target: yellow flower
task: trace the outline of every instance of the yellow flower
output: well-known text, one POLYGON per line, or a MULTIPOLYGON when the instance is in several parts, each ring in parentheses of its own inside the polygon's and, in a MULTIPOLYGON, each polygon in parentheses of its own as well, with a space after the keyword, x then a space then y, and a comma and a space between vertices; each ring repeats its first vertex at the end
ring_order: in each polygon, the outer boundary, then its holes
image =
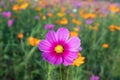
POLYGON ((88 2, 92 2, 94 0, 87 0, 88 2))
POLYGON ((70 33, 70 37, 77 36, 78 36, 78 32, 74 31, 71 31, 70 33))
POLYGON ((23 2, 23 0, 18 0, 18 2, 23 2))
POLYGON ((42 19, 45 20, 46 20, 46 16, 43 16, 42 19))
POLYGON ((4 9, 0 8, 0 12, 4 11, 2 10, 4 9))
POLYGON ((26 2, 27 3, 23 3, 20 7, 20 9, 24 9, 23 10, 27 8, 29 4, 26 2))
POLYGON ((34 46, 39 45, 37 44, 41 41, 38 39, 33 37, 29 37, 28 39, 28 43, 32 46, 34 46))
POLYGON ((66 13, 61 12, 57 13, 58 18, 59 17, 62 17, 66 15, 64 14, 66 13))
POLYGON ((98 26, 89 26, 89 29, 97 31, 98 30, 98 26))
POLYGON ((35 8, 36 11, 40 11, 42 8, 38 6, 35 8))
POLYGON ((76 27, 72 29, 77 32, 80 30, 78 29, 80 28, 76 27))
POLYGON ((20 33, 16 36, 20 39, 22 39, 24 37, 23 33, 20 33))
POLYGON ((110 46, 106 43, 105 43, 101 46, 104 48, 108 48, 110 46))
POLYGON ((116 30, 120 31, 120 26, 116 26, 116 28, 115 26, 116 30))
POLYGON ((77 67, 81 65, 85 62, 84 59, 85 61, 85 57, 84 57, 79 53, 78 52, 78 56, 71 65, 73 66, 77 66, 77 67))

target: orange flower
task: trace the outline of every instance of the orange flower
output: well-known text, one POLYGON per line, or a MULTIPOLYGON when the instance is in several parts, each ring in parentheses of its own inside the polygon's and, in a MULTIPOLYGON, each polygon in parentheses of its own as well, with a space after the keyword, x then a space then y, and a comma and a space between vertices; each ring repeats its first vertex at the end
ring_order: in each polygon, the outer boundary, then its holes
POLYGON ((84 19, 93 18, 93 19, 96 18, 96 14, 92 13, 85 13, 81 15, 84 19))
POLYGON ((61 7, 61 12, 65 12, 66 11, 66 7, 61 7))
POLYGON ((72 13, 70 13, 71 18, 72 17, 74 17, 76 16, 72 13))
POLYGON ((81 10, 79 13, 81 17, 82 16, 85 14, 84 11, 85 10, 81 10))
POLYGON ((41 0, 40 2, 39 0, 39 4, 42 6, 46 6, 47 3, 45 1, 41 0))
POLYGON ((20 6, 18 4, 14 4, 16 5, 13 5, 12 9, 13 11, 17 11, 20 10, 20 6))
POLYGON ((22 39, 24 37, 23 33, 20 33, 16 36, 20 39, 22 39))
POLYGON ((78 20, 74 19, 72 19, 72 23, 73 23, 80 26, 82 22, 78 20))
POLYGON ((72 23, 76 23, 76 19, 72 19, 72 23))
POLYGON ((105 43, 101 46, 104 48, 108 48, 110 46, 106 43, 105 43))
POLYGON ((73 66, 77 66, 77 67, 81 65, 85 62, 84 59, 85 61, 85 57, 84 57, 79 53, 78 52, 78 56, 71 65, 73 66))
POLYGON ((28 43, 32 46, 34 46, 39 45, 37 44, 41 41, 38 39, 33 37, 29 37, 28 39, 28 43))
POLYGON ((110 25, 109 27, 110 31, 114 32, 116 27, 115 25, 110 25))
POLYGON ((64 19, 63 17, 60 21, 60 24, 64 25, 68 24, 68 19, 64 17, 64 19))
POLYGON ((115 13, 119 12, 119 8, 114 5, 112 5, 108 8, 113 12, 115 13))
POLYGON ((72 31, 70 33, 70 37, 77 36, 78 36, 78 32, 72 31))
POLYGON ((80 26, 82 23, 81 21, 76 21, 76 24, 80 26))
POLYGON ((40 12, 39 15, 42 16, 43 14, 43 12, 40 12))
POLYGON ((105 18, 106 16, 106 15, 101 13, 100 15, 99 13, 99 16, 105 18))
POLYGON ((47 16, 52 17, 53 17, 53 14, 52 13, 48 13, 47 16))

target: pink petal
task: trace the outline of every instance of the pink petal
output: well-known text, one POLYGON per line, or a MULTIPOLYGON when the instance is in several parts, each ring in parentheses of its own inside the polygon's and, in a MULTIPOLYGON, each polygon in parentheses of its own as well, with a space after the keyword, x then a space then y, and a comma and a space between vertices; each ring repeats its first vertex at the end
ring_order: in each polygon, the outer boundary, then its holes
POLYGON ((58 38, 58 40, 62 41, 61 40, 63 41, 68 40, 69 36, 69 32, 67 28, 63 27, 61 28, 59 28, 56 33, 58 38))
POLYGON ((46 34, 46 39, 51 43, 57 42, 57 37, 54 31, 52 30, 50 31, 46 34))
POLYGON ((76 59, 78 57, 78 53, 73 53, 69 52, 68 54, 63 54, 63 60, 64 58, 63 63, 63 65, 66 66, 71 65, 73 63, 74 59, 76 59))
POLYGON ((43 59, 44 59, 52 64, 57 65, 61 64, 62 63, 62 59, 61 55, 54 54, 50 53, 43 53, 42 55, 43 59))
POLYGON ((68 44, 70 48, 69 50, 73 52, 78 52, 80 49, 80 44, 81 46, 80 39, 77 37, 73 37, 68 40, 68 44))
POLYGON ((50 43, 46 40, 41 40, 39 44, 38 45, 39 50, 43 51, 44 52, 50 52, 51 43, 50 43))

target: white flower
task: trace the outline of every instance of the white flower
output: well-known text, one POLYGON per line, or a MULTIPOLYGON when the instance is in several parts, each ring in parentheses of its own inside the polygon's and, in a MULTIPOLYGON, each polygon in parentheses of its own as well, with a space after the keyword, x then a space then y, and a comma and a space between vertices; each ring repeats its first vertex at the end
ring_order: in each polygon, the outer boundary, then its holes
POLYGON ((73 12, 76 13, 77 11, 76 7, 75 9, 74 7, 73 12))

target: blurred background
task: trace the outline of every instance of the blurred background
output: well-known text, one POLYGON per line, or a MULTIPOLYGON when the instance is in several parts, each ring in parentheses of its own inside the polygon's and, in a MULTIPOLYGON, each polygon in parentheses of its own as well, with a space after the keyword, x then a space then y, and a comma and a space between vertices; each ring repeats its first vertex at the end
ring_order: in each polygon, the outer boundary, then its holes
POLYGON ((120 0, 0 0, 0 80, 120 80, 120 0), (45 38, 46 33, 50 30, 55 30, 55 31, 59 28, 64 26, 69 29, 70 33, 70 37, 76 36, 80 38, 81 40, 82 51, 80 53, 75 63, 68 66, 59 65, 55 66, 44 60, 41 55, 42 53, 38 48, 38 44, 41 40, 45 38))

